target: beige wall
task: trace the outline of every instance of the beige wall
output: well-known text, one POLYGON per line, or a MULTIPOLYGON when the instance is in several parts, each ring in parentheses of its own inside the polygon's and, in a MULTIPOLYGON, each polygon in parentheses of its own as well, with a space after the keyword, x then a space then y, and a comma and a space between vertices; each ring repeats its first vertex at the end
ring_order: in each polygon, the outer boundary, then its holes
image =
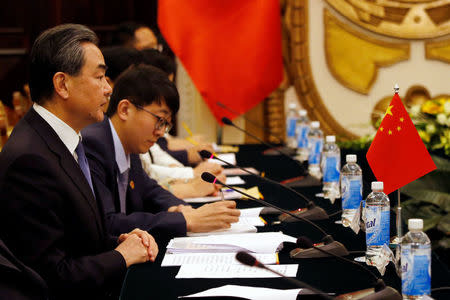
MULTIPOLYGON (((177 59, 177 74, 176 83, 180 96, 180 109, 178 115, 178 125, 177 129, 179 137, 187 137, 188 134, 182 125, 183 120, 187 124, 193 133, 203 135, 207 141, 213 142, 217 142, 217 131, 219 130, 220 126, 215 119, 196 88, 182 64, 177 59)), ((239 131, 228 126, 223 126, 222 141, 225 144, 240 144, 244 143, 245 136, 239 131)), ((242 118, 238 118, 233 122, 240 127, 245 128, 245 122, 242 118)))

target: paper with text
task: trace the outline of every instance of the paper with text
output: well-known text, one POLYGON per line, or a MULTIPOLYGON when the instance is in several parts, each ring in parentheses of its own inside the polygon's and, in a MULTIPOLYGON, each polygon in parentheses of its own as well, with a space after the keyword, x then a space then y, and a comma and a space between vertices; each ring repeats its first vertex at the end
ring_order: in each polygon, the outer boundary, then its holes
MULTIPOLYGON (((210 196, 202 197, 188 198, 184 198, 183 200, 188 203, 203 203, 220 201, 222 200, 220 195, 218 196, 210 196)), ((242 196, 241 194, 235 191, 224 191, 224 200, 240 199, 242 196)))
POLYGON ((240 185, 245 184, 245 182, 241 177, 237 176, 230 176, 232 177, 227 177, 226 180, 226 184, 229 185, 240 185))
MULTIPOLYGON (((236 253, 196 253, 174 254, 166 253, 162 262, 161 266, 180 266, 186 264, 237 264, 239 265, 242 264, 235 259, 236 253)), ((255 258, 262 263, 267 265, 278 264, 278 256, 277 252, 272 254, 254 254, 255 258)))
POLYGON ((259 233, 247 233, 239 234, 217 235, 213 235, 197 237, 180 237, 172 239, 167 246, 167 251, 171 253, 206 252, 230 252, 247 251, 255 253, 274 253, 280 250, 284 241, 296 243, 296 238, 286 235, 281 232, 263 232, 259 233))
MULTIPOLYGON (((205 265, 182 265, 178 273, 175 278, 179 279, 182 278, 268 278, 281 277, 273 273, 264 269, 242 265, 205 265)), ((288 277, 296 277, 298 266, 297 264, 288 264, 286 265, 272 265, 270 268, 288 277)))

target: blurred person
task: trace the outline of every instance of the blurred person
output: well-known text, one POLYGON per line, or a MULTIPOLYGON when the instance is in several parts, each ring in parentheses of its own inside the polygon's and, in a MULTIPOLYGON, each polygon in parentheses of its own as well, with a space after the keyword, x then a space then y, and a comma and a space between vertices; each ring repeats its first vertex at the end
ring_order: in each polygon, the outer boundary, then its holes
POLYGON ((147 173, 148 176, 156 180, 162 186, 167 189, 177 197, 182 198, 200 197, 212 195, 216 195, 217 192, 213 185, 205 183, 200 177, 203 172, 209 172, 221 178, 223 180, 227 180, 222 174, 223 168, 217 164, 205 161, 200 163, 194 168, 184 166, 165 151, 161 149, 156 142, 146 153, 140 155, 143 170, 147 173))
POLYGON ((138 50, 149 49, 156 49, 160 48, 158 44, 158 40, 153 30, 148 26, 143 24, 139 24, 134 22, 126 22, 119 24, 116 35, 116 41, 120 46, 130 47, 134 48, 138 50))

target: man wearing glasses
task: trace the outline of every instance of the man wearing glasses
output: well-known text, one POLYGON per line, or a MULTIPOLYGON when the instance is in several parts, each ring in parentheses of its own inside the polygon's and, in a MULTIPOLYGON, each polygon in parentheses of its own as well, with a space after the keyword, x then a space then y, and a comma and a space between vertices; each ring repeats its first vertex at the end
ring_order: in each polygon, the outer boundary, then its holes
POLYGON ((184 236, 188 232, 205 232, 229 227, 231 223, 238 221, 239 211, 235 208, 236 204, 232 201, 223 201, 194 209, 160 186, 143 171, 139 157, 139 153, 144 153, 166 132, 171 129, 171 118, 179 110, 179 96, 175 86, 167 77, 165 73, 156 68, 144 64, 127 70, 116 80, 106 115, 109 116, 103 122, 87 127, 82 133, 94 185, 103 203, 106 215, 108 229, 111 233, 122 232, 126 228, 135 228, 138 223, 140 228, 150 232, 158 239, 166 240, 175 236, 184 236))

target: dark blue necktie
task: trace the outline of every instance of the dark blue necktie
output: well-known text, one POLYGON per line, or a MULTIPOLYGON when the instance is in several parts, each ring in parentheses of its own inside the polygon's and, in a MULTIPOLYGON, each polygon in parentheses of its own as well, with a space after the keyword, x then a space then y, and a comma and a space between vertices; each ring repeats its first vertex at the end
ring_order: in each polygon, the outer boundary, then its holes
POLYGON ((126 196, 128 183, 129 175, 129 170, 131 169, 128 169, 122 173, 118 175, 118 187, 120 203, 120 209, 121 213, 126 213, 126 196))
POLYGON ((83 145, 81 141, 81 139, 78 145, 75 150, 76 153, 78 157, 78 163, 85 177, 88 182, 94 196, 95 197, 90 171, 88 162, 85 153, 83 145))

